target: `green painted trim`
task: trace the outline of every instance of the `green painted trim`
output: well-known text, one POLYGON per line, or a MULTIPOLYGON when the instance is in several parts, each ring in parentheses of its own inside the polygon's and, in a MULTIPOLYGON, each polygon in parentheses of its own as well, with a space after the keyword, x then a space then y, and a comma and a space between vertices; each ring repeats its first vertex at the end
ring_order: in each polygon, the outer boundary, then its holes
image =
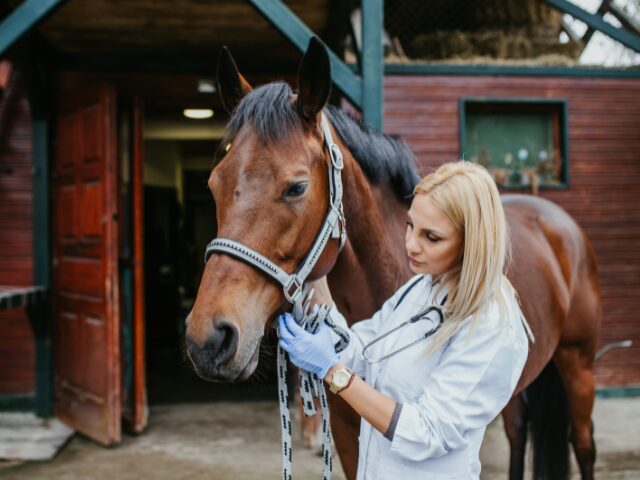
POLYGON ((362 72, 363 84, 362 107, 363 116, 366 121, 380 132, 383 132, 383 72, 384 71, 382 41, 383 7, 383 0, 367 0, 362 3, 362 29, 363 33, 362 50, 362 72))
MULTIPOLYGON (((432 64, 416 63, 412 64, 386 64, 384 70, 385 75, 466 75, 470 76, 487 75, 514 76, 559 77, 605 78, 640 79, 640 70, 593 68, 577 66, 573 67, 537 67, 515 66, 485 65, 466 65, 432 64)), ((348 65, 353 71, 357 71, 357 65, 352 63, 348 65)))
MULTIPOLYGON (((525 97, 461 97, 459 101, 459 156, 463 156, 465 149, 464 139, 465 137, 466 111, 465 106, 470 103, 479 104, 511 104, 515 105, 519 104, 530 105, 555 105, 560 107, 561 111, 561 121, 560 147, 563 158, 562 172, 563 182, 559 185, 540 185, 540 190, 564 190, 568 189, 570 185, 569 172, 569 156, 568 117, 569 112, 568 107, 568 100, 564 98, 555 99, 551 98, 525 97)), ((528 186, 520 187, 500 187, 506 192, 524 190, 529 190, 528 186)))
POLYGON ((26 0, 9 15, 0 25, 0 52, 0 56, 4 55, 9 48, 19 39, 58 7, 63 4, 66 0, 26 0))
MULTIPOLYGON (((254 7, 271 23, 277 28, 302 52, 306 51, 309 41, 314 34, 281 0, 249 0, 254 7)), ((362 82, 349 68, 346 64, 328 48, 330 58, 333 81, 349 100, 358 108, 362 108, 363 91, 362 82)))
POLYGON ((51 268, 50 235, 49 182, 49 123, 47 119, 33 119, 32 129, 33 135, 33 165, 34 169, 33 180, 33 201, 34 267, 34 284, 48 288, 50 286, 51 268))
MULTIPOLYGON (((33 236, 34 284, 50 288, 51 282, 50 214, 49 153, 49 121, 45 118, 33 118, 33 165, 34 169, 33 182, 33 236)), ((49 416, 53 413, 52 350, 52 317, 51 302, 47 299, 40 305, 29 309, 31 323, 34 327, 35 337, 36 365, 36 389, 37 415, 45 417, 49 416)))
MULTIPOLYGON (((134 301, 132 255, 133 247, 132 243, 133 217, 133 204, 131 186, 131 176, 128 181, 122 181, 121 191, 122 201, 122 206, 119 218, 119 225, 121 236, 123 242, 119 270, 121 305, 120 315, 121 319, 121 345, 122 381, 123 397, 132 398, 133 393, 131 389, 133 381, 134 360, 133 343, 133 307, 134 301)), ((129 163, 128 168, 131 174, 132 167, 129 163)), ((130 124, 128 130, 132 128, 130 124)))
POLYGON ((560 141, 562 142, 561 149, 563 156, 562 174, 564 181, 562 187, 568 189, 570 185, 570 172, 569 165, 571 154, 569 140, 569 125, 568 121, 569 117, 569 103, 567 99, 563 99, 561 105, 562 112, 561 124, 560 141))
POLYGON ((617 28, 605 21, 602 17, 590 13, 570 2, 566 0, 544 0, 547 4, 560 11, 566 13, 583 22, 589 26, 607 35, 611 38, 621 43, 636 52, 640 52, 640 36, 621 28, 617 28))
POLYGON ((0 395, 0 411, 7 412, 31 412, 35 410, 36 406, 36 397, 31 395, 0 395))
POLYGON ((628 386, 624 387, 600 387, 596 389, 596 398, 625 398, 640 397, 640 386, 628 386))

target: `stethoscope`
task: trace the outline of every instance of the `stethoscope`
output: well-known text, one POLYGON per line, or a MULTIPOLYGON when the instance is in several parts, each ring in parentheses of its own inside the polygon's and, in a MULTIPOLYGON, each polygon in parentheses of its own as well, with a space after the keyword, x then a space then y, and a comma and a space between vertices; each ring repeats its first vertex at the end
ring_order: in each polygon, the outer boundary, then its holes
POLYGON ((377 364, 393 356, 398 354, 427 339, 436 333, 442 325, 444 318, 442 307, 447 299, 446 295, 438 307, 438 305, 432 305, 393 328, 384 333, 364 346, 361 354, 364 361, 369 364, 377 364), (367 354, 367 350, 376 344, 399 330, 417 322, 421 320, 429 320, 431 328, 421 337, 377 359, 370 358, 367 354), (437 312, 437 321, 428 316, 431 312, 437 312))

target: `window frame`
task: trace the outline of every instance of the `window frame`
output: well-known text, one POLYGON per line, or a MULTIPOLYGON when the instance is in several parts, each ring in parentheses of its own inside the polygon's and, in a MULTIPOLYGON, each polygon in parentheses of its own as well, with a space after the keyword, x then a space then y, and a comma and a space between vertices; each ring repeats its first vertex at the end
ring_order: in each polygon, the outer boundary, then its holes
MULTIPOLYGON (((564 190, 570 187, 569 166, 569 156, 568 121, 569 111, 568 100, 564 98, 501 97, 461 97, 459 103, 459 140, 460 156, 464 156, 465 148, 466 120, 468 107, 476 111, 497 112, 515 112, 519 113, 534 112, 551 112, 553 116, 554 145, 556 150, 560 153, 562 161, 560 182, 554 185, 540 184, 540 190, 564 190)), ((500 189, 507 191, 519 191, 531 189, 529 185, 518 186, 514 185, 505 186, 499 185, 500 189)))

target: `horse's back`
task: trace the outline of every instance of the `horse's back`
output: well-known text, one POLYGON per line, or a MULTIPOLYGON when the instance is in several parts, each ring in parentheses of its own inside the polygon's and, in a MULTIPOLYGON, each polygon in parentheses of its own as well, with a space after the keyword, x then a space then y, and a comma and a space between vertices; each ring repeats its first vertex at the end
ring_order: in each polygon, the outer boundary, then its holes
POLYGON ((594 254, 588 240, 574 219, 561 207, 545 199, 528 195, 503 195, 502 200, 512 240, 512 262, 509 277, 518 292, 524 313, 533 331, 535 338, 521 383, 522 387, 531 382, 548 362, 559 345, 563 343, 594 344, 600 318, 600 303, 594 254))
POLYGON ((530 234, 535 230, 543 234, 549 243, 561 265, 564 278, 569 287, 573 289, 573 283, 578 275, 585 273, 596 274, 595 254, 588 239, 579 225, 565 210, 558 205, 548 200, 538 197, 512 194, 501 196, 511 233, 523 228, 525 233, 530 234), (587 272, 578 271, 582 268, 586 268, 587 272))

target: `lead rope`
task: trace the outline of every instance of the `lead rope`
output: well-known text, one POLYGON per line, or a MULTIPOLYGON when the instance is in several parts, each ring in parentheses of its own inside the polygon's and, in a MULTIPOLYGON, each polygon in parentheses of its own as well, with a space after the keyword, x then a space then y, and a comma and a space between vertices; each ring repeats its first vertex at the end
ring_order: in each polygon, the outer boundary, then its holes
MULTIPOLYGON (((303 406, 303 412, 305 416, 311 416, 317 413, 313 399, 320 398, 322 417, 322 449, 323 467, 322 480, 331 480, 332 469, 331 434, 328 402, 323 380, 310 372, 300 369, 300 390, 303 406)), ((286 378, 287 370, 287 361, 285 352, 278 344, 277 353, 278 387, 279 391, 279 405, 281 422, 282 444, 282 480, 292 480, 292 458, 291 422, 289 408, 289 398, 286 378)), ((307 331, 313 334, 317 332, 321 322, 332 328, 339 338, 338 342, 335 346, 336 353, 345 349, 349 341, 348 333, 343 329, 339 327, 330 319, 328 305, 321 305, 310 310, 310 304, 314 291, 305 289, 304 293, 294 304, 292 315, 296 321, 307 331)))

